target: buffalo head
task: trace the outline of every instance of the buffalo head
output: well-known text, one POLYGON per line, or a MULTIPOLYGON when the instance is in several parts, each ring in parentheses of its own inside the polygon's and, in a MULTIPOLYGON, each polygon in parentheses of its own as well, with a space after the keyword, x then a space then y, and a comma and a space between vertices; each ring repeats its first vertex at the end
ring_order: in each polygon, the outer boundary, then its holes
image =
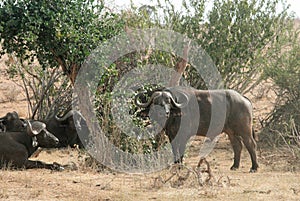
POLYGON ((49 148, 57 146, 59 142, 58 138, 56 138, 53 134, 46 130, 46 124, 43 123, 38 121, 31 121, 33 122, 27 121, 27 134, 33 138, 33 147, 38 147, 36 146, 47 148, 49 148))
POLYGON ((83 147, 83 145, 78 135, 78 132, 82 133, 87 136, 88 136, 89 132, 84 118, 78 111, 72 110, 66 114, 62 117, 54 116, 49 119, 45 121, 48 130, 52 133, 59 139, 60 143, 59 147, 65 147, 69 145, 71 146, 78 145, 79 147, 83 147))
POLYGON ((140 107, 145 108, 149 108, 147 107, 154 106, 154 110, 159 113, 157 114, 160 116, 164 116, 168 118, 170 115, 172 109, 180 109, 186 107, 189 101, 189 97, 185 93, 178 91, 173 91, 166 89, 165 90, 159 91, 154 92, 148 101, 143 103, 139 101, 139 98, 145 93, 140 93, 136 95, 135 100, 135 104, 140 107), (184 99, 179 102, 179 99, 183 99, 182 98, 184 99))
MULTIPOLYGON (((151 119, 152 123, 156 122, 159 126, 158 128, 160 129, 165 128, 167 124, 173 117, 180 116, 182 113, 186 108, 190 101, 188 95, 178 90, 164 89, 163 90, 155 91, 151 96, 148 101, 140 102, 140 100, 146 100, 143 96, 144 93, 140 93, 136 95, 135 100, 135 104, 140 107, 145 109, 147 113, 146 117, 147 116, 151 119)), ((177 117, 176 120, 178 119, 177 117)))
POLYGON ((4 117, 0 118, 0 131, 4 132, 9 131, 20 131, 25 130, 26 126, 26 122, 24 120, 20 119, 18 113, 14 111, 15 112, 7 113, 4 117))

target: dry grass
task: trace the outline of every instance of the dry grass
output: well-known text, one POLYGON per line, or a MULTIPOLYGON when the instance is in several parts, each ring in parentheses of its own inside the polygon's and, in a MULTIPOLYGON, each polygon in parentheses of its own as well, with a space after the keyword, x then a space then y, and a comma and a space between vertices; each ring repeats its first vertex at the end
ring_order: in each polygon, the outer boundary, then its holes
MULTIPOLYGON (((181 183, 178 183, 178 178, 174 177, 165 183, 157 181, 157 178, 167 179, 172 175, 174 170, 170 169, 166 169, 160 172, 149 174, 126 174, 113 172, 107 169, 99 172, 94 168, 85 167, 84 162, 85 155, 79 152, 75 149, 49 150, 43 150, 37 159, 48 162, 58 162, 64 164, 76 163, 77 170, 67 169, 61 172, 40 169, 36 170, 0 170, 0 200, 125 200, 160 200, 164 201, 171 200, 199 200, 203 199, 218 200, 299 200, 300 192, 299 184, 300 180, 299 164, 295 164, 291 163, 292 158, 276 153, 271 154, 267 151, 261 152, 259 159, 260 165, 259 172, 254 174, 248 173, 250 162, 247 151, 242 152, 242 165, 239 171, 230 171, 229 168, 232 162, 232 152, 228 140, 223 136, 217 146, 207 159, 211 166, 213 177, 209 183, 199 186, 195 176, 191 175, 181 183)), ((189 168, 195 168, 198 161, 197 153, 202 141, 194 141, 189 149, 190 152, 185 164, 189 168)), ((186 176, 186 169, 183 168, 180 174, 186 176)))

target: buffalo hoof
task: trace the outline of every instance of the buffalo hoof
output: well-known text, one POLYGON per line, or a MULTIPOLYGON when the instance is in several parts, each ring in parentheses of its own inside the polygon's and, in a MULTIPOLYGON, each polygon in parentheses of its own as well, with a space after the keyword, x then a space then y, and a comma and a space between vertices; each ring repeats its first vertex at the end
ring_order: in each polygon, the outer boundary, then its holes
POLYGON ((229 169, 235 171, 236 169, 237 171, 238 167, 233 166, 229 169))
POLYGON ((58 171, 63 171, 65 168, 58 163, 54 162, 53 165, 53 170, 58 171))
POLYGON ((256 173, 257 171, 257 169, 255 169, 251 168, 249 172, 252 173, 256 173))

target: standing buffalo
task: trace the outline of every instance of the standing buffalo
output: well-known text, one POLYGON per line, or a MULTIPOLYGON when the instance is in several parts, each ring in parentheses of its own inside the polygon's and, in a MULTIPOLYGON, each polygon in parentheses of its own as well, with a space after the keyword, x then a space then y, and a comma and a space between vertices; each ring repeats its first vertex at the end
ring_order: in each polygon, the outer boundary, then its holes
POLYGON ((165 130, 171 144, 175 162, 182 162, 183 157, 187 142, 191 136, 196 135, 209 137, 213 139, 224 131, 228 135, 234 151, 234 161, 231 170, 239 168, 242 145, 243 142, 251 156, 252 166, 249 172, 256 172, 258 167, 256 152, 256 143, 253 136, 252 123, 252 106, 249 100, 234 90, 200 90, 175 87, 159 90, 154 92, 148 101, 140 102, 141 97, 143 97, 143 93, 139 93, 135 98, 135 104, 140 107, 145 108, 150 111, 150 116, 160 124, 165 130))
POLYGON ((0 143, 1 141, 0 150, 0 167, 6 167, 10 165, 17 168, 27 168, 25 169, 34 168, 59 169, 57 170, 63 169, 61 166, 55 163, 53 164, 47 164, 40 161, 33 161, 28 159, 37 149, 39 147, 43 147, 47 148, 56 146, 60 141, 54 136, 46 130, 46 126, 44 123, 36 121, 32 122, 27 121, 26 130, 22 131, 14 132, 0 132, 0 143))

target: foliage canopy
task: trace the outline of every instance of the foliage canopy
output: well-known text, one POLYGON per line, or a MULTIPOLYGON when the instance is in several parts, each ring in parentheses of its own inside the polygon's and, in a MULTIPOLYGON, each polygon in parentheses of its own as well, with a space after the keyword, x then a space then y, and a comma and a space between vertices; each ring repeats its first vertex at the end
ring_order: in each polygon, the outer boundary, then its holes
POLYGON ((36 0, 4 0, 0 8, 0 36, 2 40, 2 53, 15 53, 17 57, 21 58, 22 60, 33 61, 37 59, 43 68, 61 66, 66 76, 67 74, 73 83, 78 70, 83 61, 96 46, 101 42, 117 34, 121 29, 123 24, 117 15, 108 11, 103 4, 95 0, 60 0, 54 1, 36 0))

